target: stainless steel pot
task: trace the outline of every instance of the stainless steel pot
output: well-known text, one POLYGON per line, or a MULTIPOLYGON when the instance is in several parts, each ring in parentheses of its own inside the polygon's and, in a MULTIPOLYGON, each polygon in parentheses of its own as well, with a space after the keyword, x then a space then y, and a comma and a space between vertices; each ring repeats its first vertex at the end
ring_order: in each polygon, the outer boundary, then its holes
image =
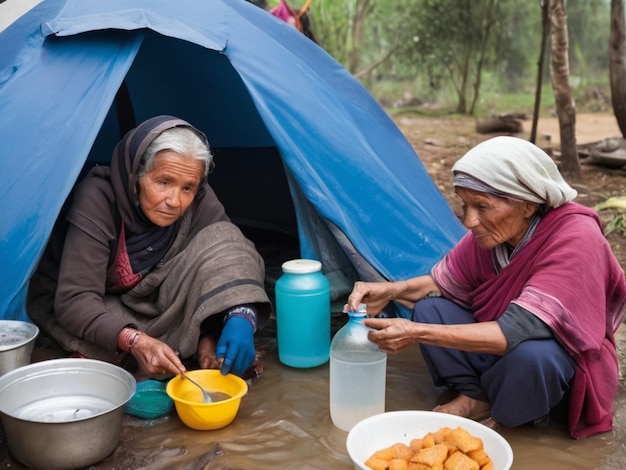
POLYGON ((0 416, 5 431, 8 448, 13 457, 25 465, 38 470, 73 469, 88 467, 102 460, 112 453, 118 445, 124 407, 136 390, 136 380, 126 371, 109 363, 88 359, 54 359, 25 366, 14 370, 0 377, 0 416))
POLYGON ((29 364, 31 360, 31 355, 34 344, 39 332, 37 326, 31 323, 22 321, 4 320, 0 320, 0 376, 10 371, 29 364))

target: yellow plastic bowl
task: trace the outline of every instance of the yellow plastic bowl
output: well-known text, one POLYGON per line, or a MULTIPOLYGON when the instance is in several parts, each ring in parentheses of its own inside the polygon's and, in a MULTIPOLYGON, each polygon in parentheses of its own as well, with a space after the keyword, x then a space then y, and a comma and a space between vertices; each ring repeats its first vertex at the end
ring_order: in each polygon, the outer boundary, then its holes
POLYGON ((223 376, 219 370, 196 370, 186 372, 192 378, 202 385, 212 395, 226 394, 231 397, 217 401, 215 397, 212 403, 203 403, 202 394, 199 388, 179 374, 168 382, 166 392, 174 402, 175 408, 179 417, 188 427, 198 430, 213 430, 222 428, 230 424, 235 418, 238 412, 242 398, 248 391, 247 383, 239 377, 233 374, 223 376))

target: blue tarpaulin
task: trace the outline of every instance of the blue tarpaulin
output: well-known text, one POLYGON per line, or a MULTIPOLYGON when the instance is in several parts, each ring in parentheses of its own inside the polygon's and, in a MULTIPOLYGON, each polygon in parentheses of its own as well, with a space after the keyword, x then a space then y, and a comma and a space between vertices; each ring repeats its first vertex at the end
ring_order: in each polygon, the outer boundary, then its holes
POLYGON ((425 273, 465 232, 408 142, 383 109, 345 69, 317 45, 285 23, 244 0, 44 0, 0 33, 0 198, 3 206, 0 230, 0 319, 25 319, 24 301, 29 279, 35 269, 58 214, 86 163, 105 164, 127 126, 161 113, 179 116, 204 131, 214 149, 236 149, 216 154, 216 171, 208 182, 235 193, 225 208, 243 212, 240 220, 257 219, 255 223, 274 227, 289 222, 288 211, 294 211, 301 257, 330 258, 319 246, 317 220, 336 236, 347 260, 360 259, 357 270, 363 278, 371 271, 388 280, 425 273), (288 182, 287 201, 263 199, 277 188, 280 177, 288 182), (272 164, 259 149, 274 149, 280 164, 272 164), (224 160, 231 154, 247 154, 246 159, 230 165, 224 160), (252 191, 250 181, 256 181, 261 188, 252 191), (220 174, 220 165, 231 170, 220 174), (372 271, 362 269, 365 262, 372 271))

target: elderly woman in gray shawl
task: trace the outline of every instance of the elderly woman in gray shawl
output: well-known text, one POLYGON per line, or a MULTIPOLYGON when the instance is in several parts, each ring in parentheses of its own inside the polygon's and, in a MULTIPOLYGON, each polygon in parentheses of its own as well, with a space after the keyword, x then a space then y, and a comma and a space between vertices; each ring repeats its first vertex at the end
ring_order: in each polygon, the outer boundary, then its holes
POLYGON ((139 375, 177 374, 185 370, 183 360, 194 357, 201 368, 221 368, 222 373, 244 374, 255 359, 254 332, 268 318, 271 306, 264 290, 264 263, 253 245, 228 218, 221 204, 206 181, 213 159, 205 135, 183 120, 169 116, 158 116, 146 121, 127 133, 114 150, 110 167, 94 167, 78 186, 66 219, 62 243, 53 236, 30 284, 27 307, 31 319, 66 350, 79 355, 139 368, 139 375))
POLYGON ((368 313, 375 315, 392 299, 412 308, 412 319, 366 319, 365 323, 376 330, 368 335, 384 351, 397 352, 414 343, 418 343, 435 384, 449 389, 455 396, 434 410, 483 421, 492 426, 516 427, 529 423, 545 423, 552 411, 566 408, 571 437, 579 438, 610 430, 613 422, 612 403, 618 385, 618 365, 614 335, 624 316, 626 301, 626 284, 623 271, 604 236, 600 220, 594 211, 572 201, 577 193, 563 179, 551 158, 538 147, 522 139, 502 136, 487 140, 467 152, 453 167, 455 191, 463 203, 462 221, 468 232, 427 274, 396 282, 376 283, 357 282, 346 308, 354 308, 361 302, 368 303, 368 313))

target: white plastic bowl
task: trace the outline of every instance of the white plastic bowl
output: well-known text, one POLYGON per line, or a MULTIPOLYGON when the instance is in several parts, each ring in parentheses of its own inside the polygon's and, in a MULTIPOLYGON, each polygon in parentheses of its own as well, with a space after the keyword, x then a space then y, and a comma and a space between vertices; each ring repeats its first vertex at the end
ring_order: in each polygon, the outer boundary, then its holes
POLYGON ((356 470, 369 470, 364 463, 375 452, 399 442, 408 445, 411 439, 424 437, 428 432, 434 432, 445 426, 452 428, 462 427, 472 435, 482 439, 485 451, 493 461, 494 470, 509 470, 513 462, 513 452, 508 442, 497 432, 475 421, 449 414, 429 411, 411 411, 393 411, 372 416, 363 420, 355 425, 348 434, 346 444, 347 450, 356 470))

